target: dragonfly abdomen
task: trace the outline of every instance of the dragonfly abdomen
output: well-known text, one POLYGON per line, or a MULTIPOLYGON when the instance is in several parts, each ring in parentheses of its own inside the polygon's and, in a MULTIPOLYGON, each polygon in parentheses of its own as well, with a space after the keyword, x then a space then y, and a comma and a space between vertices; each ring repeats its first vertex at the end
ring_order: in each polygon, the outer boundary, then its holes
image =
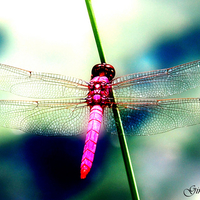
POLYGON ((99 105, 94 105, 91 109, 89 118, 87 134, 86 135, 85 145, 84 147, 82 159, 81 164, 81 179, 87 178, 86 177, 90 170, 91 169, 94 158, 95 151, 101 125, 103 110, 101 106, 99 105))

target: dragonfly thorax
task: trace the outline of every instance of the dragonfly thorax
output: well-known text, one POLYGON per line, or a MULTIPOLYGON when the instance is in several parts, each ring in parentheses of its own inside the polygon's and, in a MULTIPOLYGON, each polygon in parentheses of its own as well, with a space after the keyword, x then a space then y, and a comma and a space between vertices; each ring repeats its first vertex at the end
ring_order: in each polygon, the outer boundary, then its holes
POLYGON ((108 78, 105 76, 95 76, 90 82, 88 86, 89 90, 88 96, 87 99, 87 103, 92 106, 95 105, 99 105, 104 106, 102 105, 107 105, 109 101, 110 87, 108 78))

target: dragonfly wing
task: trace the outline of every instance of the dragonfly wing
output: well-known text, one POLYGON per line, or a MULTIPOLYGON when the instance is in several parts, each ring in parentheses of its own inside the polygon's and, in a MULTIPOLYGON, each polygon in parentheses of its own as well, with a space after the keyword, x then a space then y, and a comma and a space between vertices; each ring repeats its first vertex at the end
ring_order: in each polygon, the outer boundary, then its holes
POLYGON ((152 71, 132 74, 124 76, 119 77, 113 80, 113 89, 115 93, 116 97, 123 97, 131 98, 129 97, 138 98, 149 98, 162 97, 180 93, 189 89, 194 88, 200 86, 200 60, 184 64, 171 68, 152 71))
MULTIPOLYGON (((124 128, 125 134, 130 135, 149 135, 161 133, 169 131, 176 128, 188 126, 198 124, 200 123, 200 99, 196 98, 186 98, 182 99, 167 99, 157 100, 151 99, 147 100, 125 99, 127 100, 121 99, 117 99, 117 104, 120 112, 122 123, 124 128), (121 103, 126 101, 128 103, 121 103)), ((106 107, 105 114, 106 122, 109 122, 106 125, 108 130, 112 133, 116 132, 115 120, 113 116, 112 109, 106 107)))
POLYGON ((54 74, 29 71, 2 64, 0 64, 0 90, 7 91, 17 95, 22 96, 33 98, 37 98, 50 99, 59 98, 80 97, 85 97, 88 92, 87 83, 80 79, 54 74))
POLYGON ((0 126, 17 129, 28 132, 33 132, 37 134, 46 135, 71 135, 80 134, 86 132, 89 115, 89 108, 86 103, 82 100, 73 101, 68 100, 34 101, 24 101, 4 100, 0 100, 0 126))

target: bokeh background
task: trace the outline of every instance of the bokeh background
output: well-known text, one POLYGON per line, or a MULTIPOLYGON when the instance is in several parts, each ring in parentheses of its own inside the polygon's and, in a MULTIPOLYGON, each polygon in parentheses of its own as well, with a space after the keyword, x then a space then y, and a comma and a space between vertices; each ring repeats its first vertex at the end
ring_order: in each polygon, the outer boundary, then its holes
MULTIPOLYGON (((86 200, 90 199, 101 200, 127 200, 131 199, 129 188, 117 136, 103 132, 98 143, 94 164, 86 180, 79 180, 79 170, 84 142, 84 137, 53 137, 37 136, 10 129, 0 128, 0 200, 86 200)), ((141 71, 145 71, 171 67, 200 58, 200 0, 164 0, 160 1, 152 0, 125 0, 121 1, 109 0, 92 0, 107 61, 115 67, 118 76, 141 71)), ((56 73, 76 77, 89 81, 91 69, 94 64, 99 63, 99 60, 84 0, 68 1, 61 0, 53 1, 42 0, 28 1, 20 0, 16 1, 8 0, 1 2, 0 23, 0 62, 28 70, 56 73)), ((187 199, 183 194, 183 190, 193 185, 200 188, 200 126, 196 126, 179 129, 166 133, 149 137, 127 137, 134 170, 138 185, 139 192, 142 200, 178 200, 187 199)), ((177 97, 200 97, 200 90, 194 89, 177 97)), ((0 92, 0 99, 19 99, 21 98, 5 92, 0 92)), ((195 194, 189 199, 194 200, 200 199, 200 194, 195 194)))

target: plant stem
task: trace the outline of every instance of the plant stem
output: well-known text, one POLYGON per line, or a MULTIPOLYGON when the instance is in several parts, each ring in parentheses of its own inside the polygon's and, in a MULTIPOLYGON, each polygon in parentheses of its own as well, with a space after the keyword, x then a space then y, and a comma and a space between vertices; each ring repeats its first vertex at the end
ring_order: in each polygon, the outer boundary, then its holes
POLYGON ((93 9, 91 4, 91 0, 85 0, 89 16, 91 24, 93 31, 93 32, 95 39, 98 51, 100 57, 101 63, 106 63, 106 61, 104 53, 101 42, 99 34, 97 27, 96 21, 95 18, 93 9))
POLYGON ((113 107, 112 108, 114 116, 117 129, 118 136, 122 153, 123 158, 125 166, 128 179, 130 190, 132 197, 133 200, 140 200, 139 193, 137 187, 136 181, 133 170, 130 156, 127 143, 126 140, 122 123, 119 110, 116 106, 114 92, 113 90, 111 96, 114 98, 111 98, 113 103, 113 107))
MULTIPOLYGON (((114 91, 111 92, 111 97, 113 104, 112 111, 113 109, 114 116, 118 134, 120 144, 125 166, 128 179, 129 185, 131 191, 132 199, 135 200, 140 200, 139 195, 137 188, 136 180, 135 179, 133 170, 130 157, 128 148, 125 136, 121 119, 119 110, 116 106, 115 100, 114 91)), ((100 58, 101 62, 102 63, 106 63, 104 54, 100 39, 99 35, 95 18, 93 8, 92 10, 91 0, 85 0, 89 16, 93 31, 96 43, 100 58)))

